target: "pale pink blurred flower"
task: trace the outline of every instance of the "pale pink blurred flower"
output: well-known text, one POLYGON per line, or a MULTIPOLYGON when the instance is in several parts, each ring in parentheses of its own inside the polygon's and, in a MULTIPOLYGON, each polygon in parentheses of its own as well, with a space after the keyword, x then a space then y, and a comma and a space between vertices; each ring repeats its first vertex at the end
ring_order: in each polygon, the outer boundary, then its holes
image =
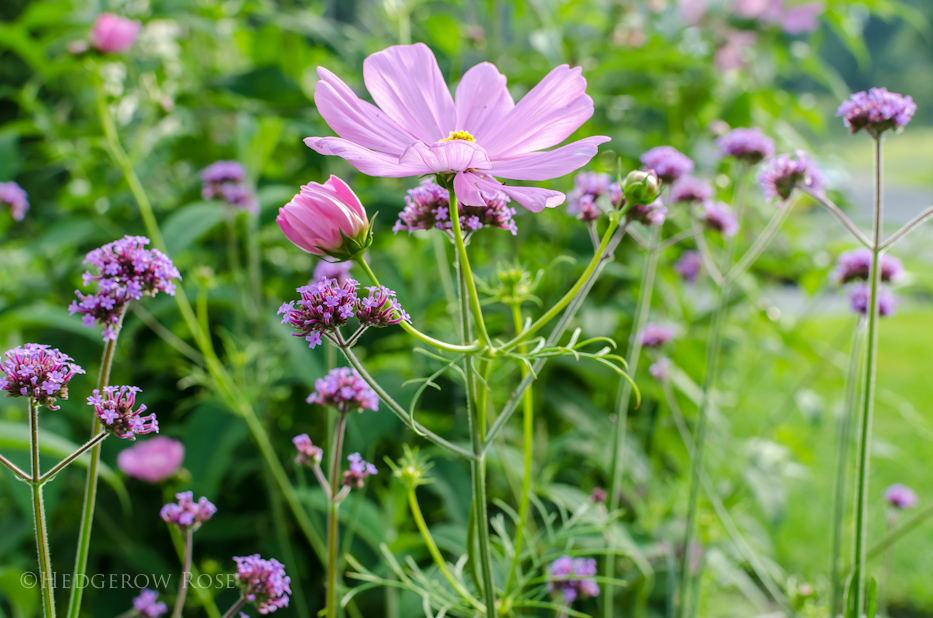
POLYGON ((133 446, 120 452, 117 458, 117 464, 121 471, 128 475, 150 483, 158 483, 172 477, 179 469, 184 459, 185 453, 185 447, 178 441, 164 436, 160 436, 144 441, 138 442, 133 446))
MULTIPOLYGON (((366 212, 359 199, 349 186, 338 177, 333 175, 323 184, 313 182, 301 187, 300 192, 287 204, 280 209, 276 220, 286 236, 301 249, 319 256, 330 256, 344 252, 345 238, 361 240, 368 231, 369 223, 366 212)), ((346 259, 350 256, 340 256, 346 259)))
POLYGON ((784 12, 782 22, 782 29, 787 33, 793 35, 816 31, 819 27, 819 17, 825 12, 825 8, 822 2, 812 2, 792 7, 784 12))
POLYGON ((681 17, 686 23, 692 26, 698 25, 701 21, 706 12, 708 4, 708 0, 678 0, 678 6, 681 17))
POLYGON ((136 20, 132 20, 110 13, 101 13, 90 30, 89 38, 91 45, 99 51, 106 54, 113 54, 125 52, 133 46, 141 28, 141 23, 136 20))
POLYGON ((739 17, 751 19, 758 18, 771 8, 775 0, 735 0, 733 11, 739 17))
POLYGON ((715 65, 721 70, 725 71, 738 69, 745 65, 747 60, 747 49, 755 45, 757 41, 757 34, 753 32, 740 30, 730 30, 725 31, 725 43, 715 52, 715 65))

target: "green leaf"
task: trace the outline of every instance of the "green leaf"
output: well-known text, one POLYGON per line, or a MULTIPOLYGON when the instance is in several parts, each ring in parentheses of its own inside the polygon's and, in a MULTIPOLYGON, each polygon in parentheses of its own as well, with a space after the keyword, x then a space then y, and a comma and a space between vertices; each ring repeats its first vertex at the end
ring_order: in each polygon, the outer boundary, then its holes
POLYGON ((873 576, 870 580, 867 599, 867 607, 866 618, 875 618, 877 610, 877 584, 876 580, 873 576))
POLYGON ((454 55, 460 47, 461 39, 458 23, 451 16, 444 14, 435 14, 425 20, 425 25, 435 46, 448 55, 454 55))
POLYGON ((170 256, 174 256, 184 251, 224 220, 225 215, 224 206, 218 203, 200 201, 191 203, 175 211, 162 225, 162 232, 170 256))
POLYGON ((40 607, 38 586, 30 587, 24 585, 24 571, 11 567, 0 568, 0 591, 12 608, 14 618, 27 618, 38 614, 40 607))

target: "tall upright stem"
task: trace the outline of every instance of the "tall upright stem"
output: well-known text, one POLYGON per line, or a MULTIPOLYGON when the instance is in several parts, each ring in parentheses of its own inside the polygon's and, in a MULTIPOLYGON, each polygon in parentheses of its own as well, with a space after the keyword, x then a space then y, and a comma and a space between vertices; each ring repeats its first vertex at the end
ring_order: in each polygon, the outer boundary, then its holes
POLYGON ((877 358, 878 326, 878 292, 880 277, 879 269, 881 228, 883 223, 883 208, 882 139, 880 135, 874 140, 874 210, 872 240, 872 261, 869 303, 867 309, 868 322, 866 347, 862 386, 862 403, 859 422, 857 457, 856 506, 856 521, 853 548, 853 561, 854 571, 850 592, 853 602, 847 605, 855 608, 856 615, 860 615, 864 606, 867 556, 869 475, 873 409, 877 358))
POLYGON ((181 618, 183 611, 187 590, 191 576, 191 571, 193 547, 193 529, 189 526, 185 533, 185 541, 184 558, 182 570, 182 575, 175 604, 173 611, 172 618, 181 618))
POLYGON ((339 540, 338 527, 338 514, 339 504, 336 499, 340 486, 341 458, 346 422, 346 414, 340 413, 337 420, 332 446, 331 475, 331 495, 328 514, 328 552, 327 575, 327 618, 336 618, 338 610, 337 601, 337 576, 339 540))
MULTIPOLYGON (((663 225, 654 225, 651 240, 642 274, 634 322, 630 335, 626 360, 630 374, 634 377, 641 351, 641 336, 646 324, 651 304, 659 254, 658 248, 663 225)), ((618 384, 615 410, 616 422, 613 437, 610 469, 611 475, 609 490, 609 512, 618 509, 620 504, 620 489, 624 460, 624 447, 627 428, 627 417, 632 389, 629 381, 621 377, 618 384)), ((615 587, 611 582, 615 572, 615 553, 608 552, 605 559, 603 576, 607 578, 603 598, 603 618, 611 618, 613 611, 615 587)))
POLYGON ((54 618, 55 612, 54 592, 52 579, 53 575, 48 540, 47 522, 43 502, 39 456, 38 417, 39 402, 29 397, 30 417, 29 415, 30 427, 31 483, 35 530, 40 577, 40 586, 42 594, 43 614, 46 618, 54 618))
MULTIPOLYGON (((86 476, 85 494, 73 575, 71 581, 75 583, 71 588, 67 613, 68 618, 78 618, 82 599, 84 586, 80 584, 86 573, 96 500, 101 444, 97 444, 92 448, 86 476)), ((108 385, 117 341, 116 337, 106 343, 102 358, 98 376, 97 389, 102 392, 104 387, 108 385)), ((92 438, 100 433, 101 425, 98 417, 93 415, 91 434, 92 438)), ((118 316, 117 337, 122 329, 122 324, 125 314, 125 309, 118 316)))
MULTIPOLYGON (((469 300, 469 307, 478 332, 479 341, 483 345, 488 345, 490 341, 484 322, 478 295, 468 259, 459 218, 458 200, 452 186, 449 186, 449 208, 453 234, 457 251, 460 277, 465 284, 469 300)), ((465 338, 462 344, 467 345, 470 341, 465 338)))

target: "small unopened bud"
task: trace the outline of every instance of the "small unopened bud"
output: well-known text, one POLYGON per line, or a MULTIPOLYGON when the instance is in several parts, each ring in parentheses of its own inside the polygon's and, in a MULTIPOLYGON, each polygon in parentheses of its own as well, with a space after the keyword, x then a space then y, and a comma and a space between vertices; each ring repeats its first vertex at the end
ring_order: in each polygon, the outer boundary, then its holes
POLYGON ((661 182, 656 173, 652 170, 646 171, 636 170, 629 173, 626 177, 623 183, 623 192, 626 202, 632 206, 644 206, 652 203, 659 197, 661 186, 661 182))

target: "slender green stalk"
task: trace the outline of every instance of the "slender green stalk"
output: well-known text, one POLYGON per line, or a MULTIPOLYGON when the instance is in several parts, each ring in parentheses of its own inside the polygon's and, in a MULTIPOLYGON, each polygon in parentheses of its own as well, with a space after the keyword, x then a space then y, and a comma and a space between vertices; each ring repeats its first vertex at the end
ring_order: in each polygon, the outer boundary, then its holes
POLYGON ((846 375, 845 390, 846 394, 842 417, 839 428, 832 528, 831 581, 832 589, 830 611, 834 617, 840 606, 842 588, 840 578, 842 562, 842 541, 847 499, 846 485, 848 481, 848 464, 852 435, 852 422, 857 403, 859 378, 860 342, 865 320, 860 320, 854 330, 849 362, 846 375))
MULTIPOLYGON (((448 186, 450 218, 458 259, 458 271, 461 278, 461 294, 465 283, 469 301, 469 306, 473 322, 477 328, 480 345, 489 346, 490 340, 485 325, 477 291, 469 262, 459 218, 459 209, 457 196, 452 186, 448 186)), ((469 344, 469 339, 464 338, 463 345, 469 344)))
MULTIPOLYGON (((628 370, 633 376, 637 369, 641 351, 641 335, 646 325, 652 299, 659 254, 658 248, 663 225, 654 225, 650 243, 642 274, 634 322, 629 338, 627 359, 628 370)), ((610 468, 611 476, 608 495, 610 513, 619 508, 621 493, 620 488, 624 462, 624 450, 628 411, 632 389, 630 383, 621 377, 617 389, 615 413, 616 419, 610 468)), ((608 578, 602 601, 604 618, 611 618, 613 611, 615 587, 611 582, 615 571, 615 552, 609 551, 605 557, 603 577, 608 578)), ((610 548, 613 548, 613 542, 610 538, 610 548)))
POLYGON ((22 480, 28 482, 32 481, 31 477, 25 472, 18 467, 9 460, 1 455, 0 456, 0 464, 2 464, 9 468, 12 472, 22 480))
POLYGON ((338 611, 337 592, 337 569, 339 542, 339 536, 338 532, 339 522, 338 517, 339 503, 336 499, 340 486, 341 459, 346 423, 346 414, 341 413, 338 417, 333 441, 330 485, 331 489, 328 514, 328 542, 327 583, 327 618, 337 618, 338 611))
POLYGON ((853 572, 851 588, 852 603, 847 605, 855 608, 856 615, 860 615, 864 606, 867 558, 869 472, 877 356, 878 330, 878 292, 880 277, 880 237, 883 220, 883 206, 882 139, 879 135, 874 142, 874 209, 872 239, 872 261, 869 303, 867 309, 868 319, 866 348, 862 384, 862 403, 859 422, 857 457, 856 508, 856 521, 853 546, 853 572))
POLYGON ((56 614, 53 583, 53 574, 48 541, 47 521, 43 502, 39 454, 38 415, 39 403, 33 398, 29 398, 31 472, 32 481, 31 486, 38 560, 40 572, 40 588, 42 593, 43 615, 47 618, 54 618, 56 614))
MULTIPOLYGON (((890 545, 884 551, 882 576, 879 588, 877 605, 878 609, 877 616, 888 616, 887 609, 887 604, 890 587, 890 580, 893 569, 894 551, 894 546, 890 545)), ((895 529, 897 521, 897 513, 896 509, 892 507, 888 511, 886 519, 888 533, 895 529)))
POLYGON ((235 305, 234 309, 235 325, 235 330, 241 337, 243 334, 243 314, 246 309, 244 278, 240 260, 239 251, 236 235, 236 213, 227 208, 225 214, 227 232, 226 237, 226 244, 228 267, 233 275, 235 305))
POLYGON ((240 598, 235 604, 228 609, 225 613, 222 618, 233 618, 245 606, 247 602, 244 598, 240 598))
POLYGON ((181 579, 172 615, 172 618, 181 618, 183 611, 188 588, 191 577, 191 571, 193 547, 193 529, 189 526, 185 533, 185 541, 183 562, 181 579))
POLYGON ((103 431, 96 436, 77 449, 72 453, 62 460, 51 469, 42 475, 39 480, 40 484, 44 484, 50 481, 62 470, 87 451, 98 446, 109 434, 103 431))

